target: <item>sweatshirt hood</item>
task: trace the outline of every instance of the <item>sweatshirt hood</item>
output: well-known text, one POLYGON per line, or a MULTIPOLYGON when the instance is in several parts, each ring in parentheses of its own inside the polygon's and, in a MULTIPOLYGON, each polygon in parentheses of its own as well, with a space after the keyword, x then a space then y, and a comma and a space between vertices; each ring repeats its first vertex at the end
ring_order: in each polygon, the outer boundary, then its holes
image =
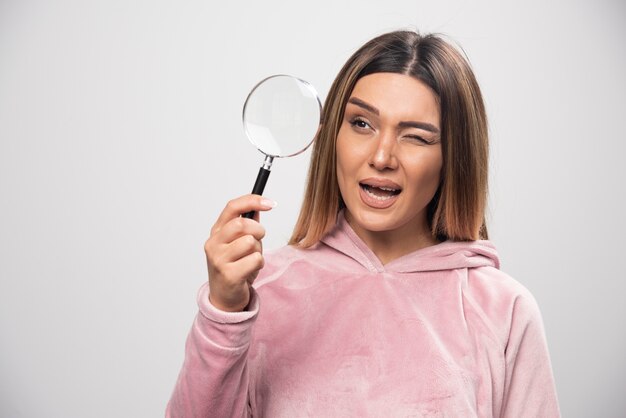
POLYGON ((342 211, 338 213, 336 225, 321 239, 321 242, 353 259, 370 271, 375 272, 394 272, 405 273, 450 270, 464 268, 471 268, 487 266, 499 268, 500 264, 496 249, 490 241, 485 240, 462 242, 464 241, 446 241, 439 244, 417 250, 383 265, 379 259, 354 231, 349 224, 342 211))

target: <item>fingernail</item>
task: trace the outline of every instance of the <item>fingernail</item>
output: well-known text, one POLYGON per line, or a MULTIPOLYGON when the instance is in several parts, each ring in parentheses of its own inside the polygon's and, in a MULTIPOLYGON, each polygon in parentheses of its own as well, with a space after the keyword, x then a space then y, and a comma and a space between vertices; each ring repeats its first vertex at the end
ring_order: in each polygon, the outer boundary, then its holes
POLYGON ((277 206, 277 202, 276 201, 265 198, 263 198, 260 203, 264 206, 269 208, 273 208, 277 206))

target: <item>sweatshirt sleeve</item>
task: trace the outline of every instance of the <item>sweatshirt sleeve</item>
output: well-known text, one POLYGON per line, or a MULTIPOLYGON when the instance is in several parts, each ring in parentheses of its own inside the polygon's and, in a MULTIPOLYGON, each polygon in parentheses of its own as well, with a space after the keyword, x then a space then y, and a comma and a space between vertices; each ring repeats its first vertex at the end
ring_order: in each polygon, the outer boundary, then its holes
POLYGON ((249 311, 241 312, 224 312, 211 305, 208 296, 208 282, 200 288, 198 295, 199 310, 186 341, 184 362, 171 398, 167 406, 166 418, 176 418, 245 417, 250 415, 248 404, 248 384, 247 357, 251 336, 252 327, 259 310, 259 303, 257 293, 252 289, 249 311))
POLYGON ((508 418, 519 417, 545 418, 560 417, 559 407, 542 317, 536 301, 532 295, 528 292, 517 297, 514 303, 511 327, 505 353, 506 368, 502 417, 508 418))

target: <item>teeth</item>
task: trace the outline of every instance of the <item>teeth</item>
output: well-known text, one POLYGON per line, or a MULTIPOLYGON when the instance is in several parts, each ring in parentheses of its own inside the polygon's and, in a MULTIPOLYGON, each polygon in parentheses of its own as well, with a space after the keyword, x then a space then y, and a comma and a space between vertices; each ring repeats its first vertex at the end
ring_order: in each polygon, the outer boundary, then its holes
MULTIPOLYGON (((388 200, 393 197, 394 197, 394 195, 384 196, 379 196, 373 193, 367 188, 364 188, 365 192, 370 196, 380 201, 384 201, 388 200)), ((385 189, 381 188, 381 189, 386 190, 395 190, 393 189, 385 189)))
POLYGON ((384 187, 378 187, 379 189, 387 191, 395 192, 396 190, 396 189, 384 187))

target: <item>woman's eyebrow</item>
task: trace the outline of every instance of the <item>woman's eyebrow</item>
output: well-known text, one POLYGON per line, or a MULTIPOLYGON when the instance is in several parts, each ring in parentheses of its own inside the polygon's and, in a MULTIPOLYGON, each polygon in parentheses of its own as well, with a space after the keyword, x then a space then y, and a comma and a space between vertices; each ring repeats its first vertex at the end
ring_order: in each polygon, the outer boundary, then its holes
POLYGON ((429 123, 423 122, 419 122, 409 121, 405 122, 403 121, 398 124, 399 129, 400 128, 415 128, 425 130, 432 133, 439 134, 440 130, 433 125, 429 123))
POLYGON ((352 97, 347 101, 350 103, 358 106, 378 116, 380 115, 380 114, 379 110, 375 107, 358 98, 354 97, 352 97))
MULTIPOLYGON (((415 128, 425 130, 436 134, 440 133, 439 129, 430 123, 413 121, 403 121, 398 124, 398 128, 415 128)), ((347 102, 360 107, 378 116, 380 115, 380 111, 375 107, 360 99, 356 97, 351 97, 347 102)))

